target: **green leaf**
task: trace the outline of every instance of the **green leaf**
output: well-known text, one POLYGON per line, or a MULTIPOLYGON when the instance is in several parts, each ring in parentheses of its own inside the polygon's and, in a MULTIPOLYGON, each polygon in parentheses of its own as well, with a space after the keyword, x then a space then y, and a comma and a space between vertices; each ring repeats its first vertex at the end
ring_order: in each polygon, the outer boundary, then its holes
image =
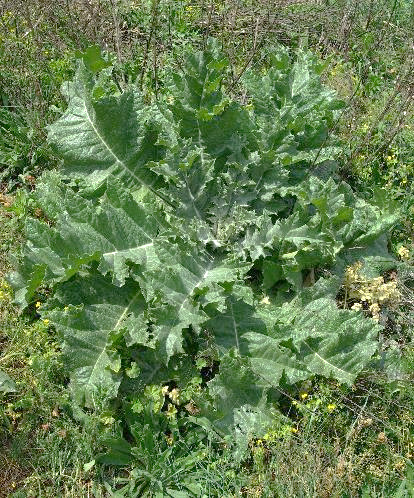
POLYGON ((166 362, 173 354, 181 352, 182 330, 191 326, 196 332, 208 319, 207 314, 203 311, 203 307, 208 305, 214 309, 224 309, 225 303, 225 289, 223 285, 240 280, 250 265, 242 264, 232 258, 214 257, 201 247, 193 246, 177 239, 169 240, 160 238, 156 242, 156 252, 162 270, 147 272, 140 282, 145 290, 147 300, 153 299, 153 312, 156 335, 161 342, 166 362))
POLYGON ((265 290, 269 289, 283 277, 283 270, 281 264, 277 262, 270 260, 265 260, 262 267, 263 275, 263 285, 265 290))
POLYGON ((311 374, 304 362, 297 358, 295 354, 286 347, 281 346, 281 338, 277 339, 261 334, 252 332, 245 334, 244 339, 247 344, 248 354, 252 371, 271 386, 278 387, 283 374, 290 384, 294 384, 302 380, 309 378, 311 374))
MULTIPOLYGON (((342 249, 342 242, 335 240, 334 233, 329 226, 323 225, 322 221, 305 215, 299 210, 284 220, 274 222, 266 213, 261 216, 260 223, 256 228, 249 229, 241 245, 241 249, 250 256, 253 262, 263 257, 268 258, 263 266, 263 271, 269 272, 271 267, 274 272, 279 266, 284 277, 294 283, 293 273, 299 275, 302 270, 313 268, 318 265, 327 265, 334 261, 336 254, 342 249)), ((272 284, 272 279, 266 280, 265 287, 269 288, 272 284)), ((276 273, 274 277, 279 280, 281 276, 276 273)))
POLYGON ((255 150, 257 146, 253 125, 247 111, 235 101, 231 102, 221 91, 221 83, 225 75, 224 69, 229 65, 213 42, 206 51, 189 55, 186 60, 183 72, 174 74, 173 83, 170 87, 174 102, 170 107, 175 120, 179 122, 179 132, 182 137, 191 139, 199 148, 204 149, 206 153, 217 158, 217 167, 223 165, 226 160, 239 161, 245 157, 248 150, 255 150))
POLYGON ((0 392, 6 393, 10 393, 18 391, 17 390, 15 382, 9 377, 9 375, 4 372, 5 371, 0 370, 0 392))
MULTIPOLYGON (((57 220, 52 226, 36 219, 28 219, 26 223, 26 237, 28 241, 24 249, 22 261, 18 273, 13 274, 10 280, 16 291, 16 301, 23 306, 27 305, 37 288, 42 284, 50 284, 67 280, 81 270, 85 265, 94 261, 99 262, 99 271, 104 274, 110 272, 114 283, 118 286, 122 286, 129 273, 127 262, 139 264, 148 269, 153 268, 158 264, 154 249, 154 242, 161 228, 157 219, 144 204, 139 204, 115 182, 108 186, 98 206, 60 185, 61 204, 52 208, 57 220)), ((43 182, 42 186, 44 197, 38 192, 38 205, 47 207, 51 196, 43 182)))
POLYGON ((49 127, 49 141, 63 160, 65 173, 73 177, 84 178, 91 187, 96 189, 108 178, 117 178, 127 187, 134 188, 145 186, 155 192, 160 183, 160 178, 147 167, 147 162, 160 160, 163 156, 165 148, 159 144, 160 126, 153 110, 144 104, 136 88, 132 87, 119 96, 108 96, 95 101, 92 96, 95 79, 81 63, 74 81, 67 87, 68 108, 61 118, 49 127))
POLYGON ((314 161, 323 162, 333 154, 329 149, 330 143, 325 144, 328 132, 334 121, 337 109, 341 108, 345 104, 337 99, 334 92, 325 88, 321 83, 319 75, 315 69, 315 59, 307 52, 299 51, 296 60, 292 61, 286 48, 281 48, 272 58, 272 66, 265 76, 260 75, 250 70, 245 73, 243 80, 254 107, 254 114, 258 128, 260 129, 262 146, 264 150, 274 149, 280 154, 285 164, 303 161, 314 161))
POLYGON ((236 300, 233 296, 227 299, 226 304, 226 311, 223 313, 218 313, 207 322, 205 326, 214 336, 217 344, 222 350, 227 351, 234 347, 240 353, 246 353, 245 346, 243 339, 245 334, 253 331, 265 333, 266 329, 265 323, 255 313, 254 307, 240 299, 236 300))
POLYGON ((207 415, 213 422, 215 428, 223 433, 227 433, 234 427, 235 419, 239 410, 250 410, 253 418, 265 408, 266 404, 266 392, 260 379, 250 369, 247 361, 239 356, 234 351, 230 351, 227 355, 222 357, 220 364, 220 372, 213 380, 208 383, 208 391, 214 402, 212 407, 205 406, 203 414, 207 415))
POLYGON ((128 394, 142 392, 147 385, 164 385, 173 381, 180 389, 184 389, 193 378, 199 375, 199 370, 197 370, 192 359, 188 355, 182 354, 173 356, 169 361, 168 365, 165 363, 164 350, 158 347, 153 349, 144 348, 135 349, 131 349, 131 358, 136 364, 139 369, 139 375, 135 378, 124 378, 120 389, 124 393, 128 394))
POLYGON ((75 53, 76 57, 82 59, 87 69, 94 73, 96 73, 110 66, 112 62, 110 60, 108 61, 103 58, 101 53, 101 49, 98 45, 94 45, 87 48, 84 52, 76 51, 75 53))
POLYGON ((169 169, 173 165, 175 166, 174 173, 169 176, 168 194, 174 201, 174 203, 177 207, 175 214, 179 217, 185 220, 194 219, 198 222, 203 221, 207 221, 209 208, 211 204, 211 197, 215 191, 214 170, 214 161, 205 154, 202 149, 198 149, 186 148, 179 144, 180 156, 169 158, 169 169))
POLYGON ((356 376, 367 364, 378 347, 377 336, 381 328, 373 320, 365 318, 360 312, 338 309, 335 300, 335 295, 331 297, 325 293, 330 284, 322 280, 315 286, 302 292, 290 303, 283 306, 278 316, 279 323, 283 325, 275 337, 293 352, 296 358, 313 374, 321 375, 334 378, 343 383, 352 384, 356 376), (318 287, 322 292, 318 297, 318 287))
POLYGON ((123 438, 113 436, 115 437, 106 437, 105 443, 109 450, 106 454, 97 455, 96 462, 108 465, 125 466, 130 465, 134 460, 134 456, 132 452, 132 445, 123 438))
POLYGON ((146 306, 139 285, 129 279, 122 288, 115 287, 108 278, 95 272, 84 278, 79 277, 61 285, 54 300, 48 306, 55 309, 47 314, 51 322, 63 336, 63 346, 65 369, 70 373, 72 393, 79 402, 92 406, 95 396, 115 397, 121 381, 121 375, 119 371, 119 356, 112 348, 111 337, 123 332, 127 344, 131 345, 136 344, 151 345, 145 314, 146 306))

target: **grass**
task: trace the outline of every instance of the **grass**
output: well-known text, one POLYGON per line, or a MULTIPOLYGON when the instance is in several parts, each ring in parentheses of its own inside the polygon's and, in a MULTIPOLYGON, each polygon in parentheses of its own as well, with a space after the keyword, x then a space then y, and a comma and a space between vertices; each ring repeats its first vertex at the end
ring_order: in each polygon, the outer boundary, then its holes
MULTIPOLYGON (((237 82, 247 64, 260 65, 272 44, 282 42, 294 47, 307 43, 325 62, 324 79, 350 103, 336 127, 344 142, 343 173, 360 192, 369 196, 374 188, 383 185, 402 207, 405 216, 390 241, 395 253, 403 246, 408 249, 411 264, 414 252, 413 133, 412 60, 408 47, 414 12, 408 1, 353 2, 348 13, 343 2, 256 2, 148 1, 137 7, 135 2, 66 2, 61 0, 52 9, 39 2, 8 1, 0 12, 0 85, 2 138, 0 142, 0 166, 3 170, 0 215, 0 282, 13 267, 12 259, 22 238, 21 224, 30 208, 23 192, 30 189, 41 171, 58 164, 46 142, 45 128, 65 106, 58 87, 72 74, 76 63, 76 52, 96 43, 105 48, 117 59, 117 85, 135 82, 151 100, 163 93, 164 65, 167 60, 179 61, 183 45, 202 46, 208 34, 215 34, 230 58, 232 69, 229 77, 237 94, 237 82), (14 211, 3 208, 14 202, 14 211), (13 199, 4 193, 13 189, 13 199)), ((409 265, 401 276, 405 296, 383 340, 395 360, 385 364, 380 356, 351 389, 320 380, 278 393, 284 416, 262 440, 251 440, 248 451, 240 465, 234 463, 230 445, 199 441, 200 454, 186 475, 202 485, 205 496, 286 497, 414 497, 414 425, 413 272, 409 265)), ((0 496, 29 497, 103 497, 126 484, 118 479, 131 479, 131 473, 91 462, 104 450, 104 436, 119 433, 119 427, 112 417, 117 414, 117 407, 97 406, 94 411, 84 412, 71 403, 56 333, 40 320, 34 304, 21 316, 13 305, 11 293, 3 285, 0 303, 0 367, 17 381, 18 392, 0 396, 0 496)), ((151 457, 159 462, 166 447, 160 446, 151 457)))
MULTIPOLYGON (((100 441, 105 429, 98 412, 87 416, 71 405, 69 394, 65 387, 65 381, 57 339, 48 326, 36 317, 35 309, 30 310, 24 315, 19 315, 11 300, 3 279, 12 267, 9 257, 15 251, 21 237, 20 221, 18 217, 0 209, 0 280, 3 284, 3 297, 0 302, 0 368, 9 373, 17 382, 17 392, 9 395, 0 395, 0 443, 2 450, 0 457, 0 495, 5 497, 20 487, 21 492, 15 496, 61 496, 74 497, 89 496, 93 485, 90 478, 91 474, 84 470, 83 465, 93 459, 100 446, 100 441)), ((99 486, 95 486, 94 496, 100 496, 99 486)))

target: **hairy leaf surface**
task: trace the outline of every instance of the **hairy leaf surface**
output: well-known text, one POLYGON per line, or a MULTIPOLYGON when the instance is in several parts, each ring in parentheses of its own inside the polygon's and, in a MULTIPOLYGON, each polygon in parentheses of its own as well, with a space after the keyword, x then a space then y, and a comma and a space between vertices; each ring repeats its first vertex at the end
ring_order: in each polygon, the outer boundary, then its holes
POLYGON ((77 278, 60 286, 52 306, 60 303, 61 309, 55 309, 47 315, 52 323, 59 329, 63 336, 63 346, 65 366, 71 377, 74 396, 82 402, 92 406, 94 396, 103 395, 110 397, 116 396, 121 380, 119 355, 112 347, 111 338, 122 332, 128 345, 136 344, 151 345, 145 314, 145 303, 139 285, 129 280, 120 288, 116 288, 109 279, 95 272, 85 278, 77 278))
POLYGON ((182 72, 174 70, 155 103, 131 85, 121 92, 112 85, 107 92, 102 83, 111 79, 111 66, 92 70, 81 63, 73 82, 67 84, 68 109, 50 128, 49 137, 64 163, 61 173, 45 175, 31 199, 37 216, 27 222, 26 237, 19 268, 10 278, 23 309, 40 295, 51 295, 43 311, 61 336, 72 392, 78 401, 92 407, 99 397, 132 401, 148 389, 194 386, 201 375, 202 389, 196 390, 200 424, 207 420, 221 435, 235 430, 236 439, 252 437, 271 422, 275 408, 270 402, 279 385, 293 384, 321 375, 350 385, 375 353, 380 326, 364 313, 338 308, 337 302, 346 266, 361 260, 373 274, 393 267, 394 261, 387 248, 387 233, 400 215, 379 191, 369 199, 361 199, 347 183, 339 181, 335 139, 329 133, 343 104, 321 83, 319 66, 314 57, 303 50, 294 55, 283 49, 270 58, 266 75, 246 70, 242 100, 233 98, 227 82, 230 74, 227 61, 213 42, 204 52, 186 54, 182 72))

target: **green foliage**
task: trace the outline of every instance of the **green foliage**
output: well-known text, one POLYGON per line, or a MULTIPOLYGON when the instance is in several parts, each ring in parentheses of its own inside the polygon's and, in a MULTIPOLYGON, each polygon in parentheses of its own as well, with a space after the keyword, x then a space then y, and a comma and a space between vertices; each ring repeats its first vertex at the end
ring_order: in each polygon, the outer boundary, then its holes
POLYGON ((412 403, 413 395, 410 377, 403 379, 410 370, 404 369, 405 374, 398 380, 391 381, 384 373, 364 376, 350 388, 319 379, 315 383, 307 382, 300 385, 296 392, 284 392, 281 403, 290 418, 285 425, 271 429, 259 439, 252 440, 250 444, 251 458, 245 472, 241 475, 247 495, 274 496, 365 496, 379 497, 384 496, 412 496, 412 477, 413 419, 408 408, 412 403))
MULTIPOLYGON (((202 477, 202 461, 207 453, 195 431, 187 431, 187 437, 181 437, 178 426, 172 433, 165 417, 158 413, 153 413, 146 408, 139 416, 131 417, 131 423, 128 428, 130 436, 128 441, 121 435, 109 437, 106 441, 109 451, 97 457, 97 462, 108 465, 133 467, 128 477, 117 479, 118 486, 124 484, 117 492, 122 496, 153 496, 158 493, 162 496, 196 496, 204 490, 201 485, 202 477)), ((186 428, 180 427, 181 431, 186 428)))
MULTIPOLYGON (((69 211, 71 233, 78 248, 83 235, 93 253, 73 267, 60 257, 58 233, 51 236, 52 250, 39 258, 48 268, 49 285, 38 287, 22 317, 10 303, 10 288, 0 287, 0 367, 14 381, 16 392, 0 393, 0 485, 6 494, 21 486, 15 496, 103 496, 130 493, 144 482, 179 496, 180 482, 171 485, 169 467, 180 473, 183 484, 196 483, 206 496, 411 496, 413 484, 412 378, 413 276, 412 174, 411 47, 413 4, 408 0, 367 1, 293 2, 274 11, 266 2, 145 1, 135 2, 32 2, 28 5, 10 0, 0 16, 0 97, 2 125, 0 144, 2 191, 25 184, 31 190, 40 171, 56 164, 43 130, 65 107, 58 91, 63 81, 73 77, 75 49, 90 70, 96 61, 115 64, 96 74, 92 94, 85 92, 85 101, 120 95, 131 82, 142 90, 141 101, 163 100, 171 107, 177 91, 168 76, 180 72, 184 47, 202 47, 208 33, 217 36, 231 63, 224 69, 219 88, 240 101, 274 140, 280 131, 283 143, 276 154, 282 166, 276 168, 273 150, 266 160, 264 148, 249 167, 252 180, 262 185, 244 200, 257 213, 272 212, 257 234, 241 209, 234 211, 231 224, 221 220, 228 197, 214 194, 215 157, 210 168, 196 168, 197 155, 188 155, 168 169, 173 134, 160 123, 168 157, 162 167, 161 200, 156 201, 143 189, 138 193, 118 186, 111 176, 108 182, 122 201, 116 203, 112 194, 105 202, 105 212, 118 220, 109 224, 115 237, 126 240, 122 250, 111 255, 114 238, 101 230, 104 216, 98 208, 106 187, 65 181, 62 189, 58 175, 44 178, 34 196, 21 189, 14 198, 0 195, 7 212, 0 212, 0 274, 9 263, 6 251, 16 252, 17 227, 29 216, 64 234, 66 227, 61 211, 69 211), (341 167, 365 202, 346 195, 342 215, 352 221, 358 212, 362 235, 373 218, 380 222, 371 234, 383 232, 381 203, 371 207, 379 184, 399 203, 400 216, 389 247, 405 262, 397 271, 383 274, 385 285, 391 282, 398 288, 398 304, 380 303, 381 355, 350 389, 319 378, 291 387, 293 376, 307 373, 298 362, 279 352, 278 337, 268 336, 273 310, 294 299, 280 321, 289 334, 298 334, 288 315, 313 314, 308 302, 296 299, 302 285, 310 288, 319 305, 334 306, 335 285, 341 284, 345 267, 363 259, 362 289, 382 279, 378 274, 394 266, 384 236, 370 245, 338 250, 341 237, 331 237, 326 231, 294 229, 287 242, 298 244, 305 233, 295 264, 317 240, 316 267, 299 271, 274 254, 272 225, 289 217, 301 199, 282 189, 299 186, 310 172, 325 182, 328 177, 338 180, 334 163, 311 164, 336 154, 338 142, 319 125, 320 117, 293 103, 296 119, 278 109, 280 101, 272 90, 273 77, 282 92, 285 79, 294 78, 293 64, 283 69, 283 50, 271 64, 266 57, 273 50, 274 38, 291 46, 311 45, 325 63, 323 67, 302 52, 311 68, 309 77, 317 82, 317 73, 351 103, 340 115, 329 109, 322 121, 340 133, 345 146, 341 167), (209 195, 215 195, 216 240, 225 248, 238 243, 235 259, 225 263, 226 273, 236 266, 245 289, 251 287, 254 297, 240 296, 240 288, 216 294, 217 305, 204 307, 204 295, 196 289, 184 305, 195 299, 208 316, 207 322, 181 329, 184 318, 173 319, 174 299, 145 312, 146 330, 109 332, 102 316, 107 309, 111 320, 122 306, 123 300, 148 264, 159 295, 164 287, 181 301, 206 266, 199 249, 186 246, 197 267, 194 278, 187 271, 184 291, 159 275, 162 264, 178 273, 191 269, 184 258, 173 264, 169 247, 161 264, 140 246, 130 246, 129 227, 139 242, 147 235, 165 235, 173 246, 178 234, 171 235, 170 216, 197 218, 189 192, 196 196, 199 213, 209 212, 209 195), (68 298, 81 307, 74 290, 81 277, 100 279, 102 271, 109 271, 96 288, 111 291, 99 304, 87 293, 86 302, 94 308, 75 313, 81 324, 97 319, 100 341, 87 329, 78 330, 67 319, 75 311, 68 298), (145 458, 134 457, 119 468, 94 464, 106 431, 142 451, 145 458), (84 412, 69 403, 60 350, 46 314, 46 305, 36 308, 56 290, 52 303, 59 330, 67 335, 66 370, 75 369, 85 387, 73 379, 68 388, 78 401, 94 408, 84 412), (225 444, 207 448, 205 436, 185 422, 190 414, 206 427, 205 415, 224 433, 235 420, 236 428, 225 444), (122 217, 128 203, 124 195, 150 204, 150 216, 122 217), (317 294, 313 281, 327 274, 322 267, 336 274, 330 297, 317 294), (137 436, 146 433, 145 422, 153 429, 153 458, 128 429, 134 424, 137 436), (267 379, 281 375, 281 385, 264 391, 252 367, 257 367, 267 379), (300 158, 295 148, 305 135, 311 137, 303 150, 304 168, 289 166, 300 158), (191 190, 174 169, 192 163, 191 190), (87 227, 93 217, 99 234, 95 240, 105 256, 97 255, 87 227), (243 74, 249 66, 272 72, 272 78, 243 74), (373 380, 371 367, 387 372, 379 387, 373 380), (181 207, 164 210, 172 190, 181 207), (227 400, 251 404, 230 413, 227 400), (90 367, 101 350, 105 371, 90 367), (108 398, 119 384, 118 399, 108 406, 108 398), (259 439, 247 440, 271 424, 272 428, 259 439), (74 220, 73 202, 86 216, 74 220), (85 370, 78 362, 77 347, 86 358, 85 370), (279 428, 277 407, 288 415, 279 428), (256 383, 240 401, 240 391, 252 382, 256 383), (114 419, 128 418, 122 433, 114 419), (134 407, 133 417, 126 417, 128 402, 134 407), (96 350, 76 339, 93 340, 96 350), (191 453, 190 466, 180 458, 191 453), (244 87, 254 84, 256 97, 244 87), (143 222, 145 234, 133 229, 143 222), (109 51, 102 59, 98 45, 109 51), (169 458, 162 460, 165 451, 173 447, 169 458), (151 421, 143 410, 151 405, 151 421), (309 126, 302 134, 303 118, 309 126), (273 113, 265 119, 268 106, 273 113)), ((239 185, 233 196, 244 196, 243 171, 237 169, 219 182, 227 182, 221 192, 239 185)), ((359 295, 346 302, 344 286, 336 297, 339 308, 359 305, 364 315, 375 316, 359 295)), ((198 222, 192 223, 190 240, 210 241, 212 235, 198 222)), ((317 96, 326 93, 316 87, 309 102, 330 106, 317 96)), ((138 324, 142 318, 134 305, 130 319, 138 324)), ((39 253, 32 247, 27 258, 34 263, 39 253)), ((314 199, 303 207, 314 213, 314 199)), ((64 243, 71 256, 69 236, 64 243)), ((384 297, 379 284, 377 297, 384 297)))
POLYGON ((66 86, 68 109, 49 131, 50 142, 64 161, 63 172, 70 181, 61 182, 55 174, 45 175, 33 197, 44 216, 28 220, 20 270, 9 277, 22 307, 32 304, 39 289, 46 287, 51 296, 41 311, 63 338, 64 360, 75 398, 91 407, 95 398, 128 395, 129 372, 135 371, 132 385, 145 387, 147 355, 158 383, 169 383, 181 370, 201 357, 219 362, 219 370, 199 401, 201 413, 220 432, 227 433, 236 425, 246 437, 262 429, 269 416, 272 390, 283 381, 291 384, 320 375, 350 384, 376 351, 379 326, 358 312, 337 309, 336 300, 345 266, 356 259, 388 258, 384 233, 398 220, 398 213, 389 213, 379 200, 371 203, 359 199, 347 184, 335 181, 334 149, 324 139, 341 103, 323 87, 314 72, 314 60, 302 52, 293 60, 286 51, 276 54, 266 76, 246 74, 246 90, 254 108, 250 109, 227 96, 222 85, 228 63, 212 43, 206 52, 188 55, 185 68, 170 81, 166 103, 145 104, 134 86, 119 94, 95 92, 101 82, 81 62, 75 80, 66 86), (330 267, 337 275, 313 280, 330 267))
POLYGON ((45 162, 51 159, 51 152, 45 141, 44 134, 38 130, 35 124, 30 122, 30 117, 19 111, 12 111, 5 107, 0 107, 0 182, 6 184, 9 190, 17 186, 25 183, 25 176, 31 174, 38 174, 44 166, 45 162))
POLYGON ((45 21, 45 13, 35 16, 36 4, 29 6, 24 11, 12 2, 7 2, 0 14, 0 184, 10 191, 27 184, 27 176, 31 187, 35 177, 39 176, 46 168, 56 166, 56 159, 47 143, 45 126, 56 118, 56 112, 62 103, 60 87, 63 82, 74 75, 74 59, 73 52, 60 44, 53 37, 50 24, 45 21))
POLYGON ((15 392, 16 388, 15 384, 9 376, 4 372, 0 371, 0 391, 6 393, 15 392))
MULTIPOLYGON (((40 320, 35 310, 41 309, 41 301, 23 316, 19 316, 13 303, 11 290, 2 279, 0 285, 0 372, 7 372, 8 378, 0 373, 0 445, 2 449, 0 457, 0 484, 2 491, 8 495, 20 488, 18 496, 33 496, 40 495, 87 496, 89 490, 81 491, 91 474, 83 470, 83 465, 102 449, 101 438, 113 428, 106 423, 102 408, 96 403, 94 413, 88 416, 72 403, 64 386, 66 380, 63 373, 60 350, 55 335, 47 322, 40 320)), ((1 236, 15 241, 20 237, 12 218, 3 217, 2 211, 1 236)), ((0 275, 4 272, 7 261, 0 245, 0 275)), ((93 486, 95 495, 99 496, 100 485, 93 486)), ((106 479, 111 480, 111 471, 106 471, 106 479)), ((101 473, 96 468, 95 477, 101 473)))

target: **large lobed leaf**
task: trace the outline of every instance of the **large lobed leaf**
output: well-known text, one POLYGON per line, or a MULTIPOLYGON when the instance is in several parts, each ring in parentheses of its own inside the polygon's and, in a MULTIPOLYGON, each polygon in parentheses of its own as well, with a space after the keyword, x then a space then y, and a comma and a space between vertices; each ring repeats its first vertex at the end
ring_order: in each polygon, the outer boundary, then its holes
POLYGON ((84 178, 91 188, 98 188, 108 177, 117 177, 126 187, 133 188, 144 186, 155 192, 160 185, 160 178, 146 166, 149 161, 159 161, 163 156, 166 148, 159 143, 160 126, 152 108, 145 105, 137 89, 132 87, 120 95, 112 95, 101 98, 95 97, 93 76, 81 62, 74 81, 68 84, 65 90, 68 101, 68 108, 61 118, 49 127, 49 140, 64 161, 64 172, 71 177, 84 178))
POLYGON ((154 345, 151 340, 145 312, 145 302, 138 284, 129 280, 120 288, 115 288, 108 278, 95 272, 84 278, 78 277, 61 285, 49 307, 53 309, 46 314, 63 336, 63 347, 65 367, 71 378, 71 389, 78 402, 92 406, 95 396, 115 397, 122 379, 120 372, 120 355, 112 347, 112 341, 119 333, 123 334, 125 342, 129 345, 140 344, 148 346, 154 345))
MULTIPOLYGON (((151 208, 137 202, 115 182, 107 187, 107 189, 98 206, 76 194, 72 190, 62 187, 60 191, 60 205, 54 207, 55 221, 51 224, 35 219, 29 219, 26 223, 26 236, 29 241, 24 249, 20 272, 12 275, 11 279, 16 291, 16 300, 22 305, 28 305, 37 287, 42 284, 51 285, 68 279, 80 271, 82 267, 95 261, 99 263, 99 271, 104 274, 110 272, 114 283, 119 286, 123 285, 128 274, 127 262, 140 264, 149 269, 156 266, 157 260, 154 248, 154 242, 160 230, 165 229, 166 224, 162 227, 154 214, 150 212, 151 208)), ((44 197, 38 196, 39 205, 47 210, 50 196, 46 190, 44 197)))
POLYGON ((254 114, 260 129, 262 147, 266 150, 270 149, 277 150, 282 156, 285 163, 296 162, 307 160, 317 160, 321 162, 329 158, 331 152, 327 146, 332 145, 326 142, 329 130, 334 121, 336 111, 344 106, 343 102, 337 99, 335 93, 322 86, 319 75, 319 68, 313 57, 309 53, 301 51, 297 54, 296 60, 292 61, 287 50, 282 48, 272 56, 271 67, 266 75, 262 76, 252 71, 247 71, 244 77, 244 83, 255 109, 254 114))

